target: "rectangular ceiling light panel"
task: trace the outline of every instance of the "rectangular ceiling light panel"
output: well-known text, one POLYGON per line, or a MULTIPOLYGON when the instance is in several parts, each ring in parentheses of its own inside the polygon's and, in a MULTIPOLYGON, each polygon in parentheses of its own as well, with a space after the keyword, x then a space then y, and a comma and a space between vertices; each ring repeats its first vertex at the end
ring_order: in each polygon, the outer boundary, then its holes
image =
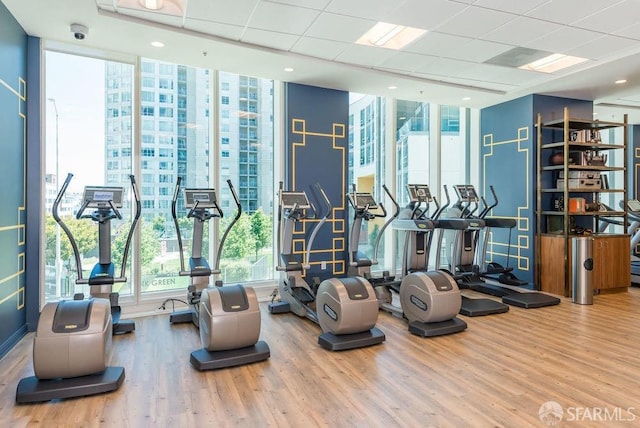
POLYGON ((422 29, 393 24, 389 23, 379 22, 356 41, 357 44, 376 47, 380 47, 397 50, 401 49, 426 33, 427 31, 422 29))

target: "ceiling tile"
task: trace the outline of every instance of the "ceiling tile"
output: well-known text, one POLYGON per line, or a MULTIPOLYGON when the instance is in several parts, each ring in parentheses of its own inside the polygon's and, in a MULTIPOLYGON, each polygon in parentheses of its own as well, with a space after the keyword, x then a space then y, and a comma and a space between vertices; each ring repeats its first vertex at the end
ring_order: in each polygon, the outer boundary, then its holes
POLYGON ((640 40, 640 22, 623 28, 621 28, 611 32, 615 35, 631 38, 636 40, 640 40))
POLYGON ((293 52, 319 58, 333 60, 350 45, 346 43, 302 36, 290 50, 293 52))
POLYGON ((508 22, 516 18, 517 15, 471 6, 444 23, 433 28, 440 32, 470 37, 478 37, 489 32, 495 28, 508 22))
POLYGON ((394 71, 407 72, 412 72, 426 67, 436 61, 438 57, 403 52, 399 52, 389 58, 380 64, 379 67, 394 71))
POLYGON ((314 21, 319 16, 320 12, 316 10, 291 6, 275 3, 260 2, 256 8, 247 25, 248 27, 265 30, 293 34, 302 35, 314 21))
POLYGON ((517 46, 522 46, 526 43, 541 37, 549 33, 564 28, 559 24, 526 17, 519 17, 506 23, 483 35, 482 38, 488 40, 501 43, 510 44, 517 46))
POLYGON ((233 0, 235 7, 228 7, 228 0, 189 0, 187 3, 186 18, 196 19, 202 21, 208 21, 232 25, 245 26, 259 0, 233 0))
POLYGON ((513 48, 512 45, 497 43, 475 39, 468 43, 460 45, 455 49, 449 50, 444 56, 454 59, 462 59, 473 62, 483 62, 513 48))
POLYGON ((340 62, 349 63, 365 66, 373 67, 381 64, 394 55, 397 51, 381 48, 359 45, 351 45, 336 57, 335 60, 340 62))
POLYGON ((582 18, 603 10, 619 0, 551 0, 546 3, 526 13, 527 16, 533 17, 553 22, 565 24, 577 21, 582 18))
POLYGON ((230 25, 195 19, 186 19, 184 25, 185 29, 191 30, 232 40, 239 40, 244 29, 242 26, 230 25))
POLYGON ((638 23, 640 12, 640 2, 636 1, 626 1, 613 5, 603 10, 597 12, 589 16, 572 22, 571 25, 596 31, 600 31, 604 33, 610 33, 620 28, 623 28, 638 23))
POLYGON ((419 39, 407 46, 403 51, 414 53, 436 56, 447 56, 449 52, 458 48, 458 47, 471 42, 473 39, 465 37, 456 36, 437 32, 428 32, 419 39))
POLYGON ((606 35, 591 41, 568 51, 566 53, 570 55, 593 59, 603 59, 624 51, 630 51, 629 54, 638 52, 640 48, 639 42, 626 38, 606 35))
POLYGON ((444 0, 407 0, 394 12, 389 15, 389 19, 392 23, 411 26, 428 30, 434 29, 441 23, 449 19, 468 8, 466 4, 444 0))
POLYGON ((560 53, 565 53, 570 50, 583 45, 601 37, 601 33, 565 26, 558 30, 547 34, 539 38, 523 44, 523 46, 546 51, 560 53))
POLYGON ((263 0, 266 2, 270 2, 287 4, 289 5, 307 8, 319 10, 325 10, 326 6, 332 1, 330 0, 277 0, 273 1, 269 0, 263 0))
POLYGON ((522 14, 548 2, 548 0, 478 0, 472 4, 475 6, 517 14, 522 14))
POLYGON ((289 51, 299 38, 299 36, 289 34, 248 28, 241 38, 242 42, 268 47, 285 51, 289 51))
POLYGON ((303 35, 311 37, 350 43, 354 43, 359 38, 375 24, 375 21, 351 17, 330 13, 322 13, 303 35))
POLYGON ((416 72, 433 74, 444 77, 449 76, 462 76, 465 72, 464 70, 468 69, 474 65, 474 63, 465 61, 442 58, 438 58, 437 60, 427 65, 416 70, 416 72))
POLYGON ((389 16, 406 0, 398 0, 394 1, 384 0, 357 0, 339 1, 333 0, 326 9, 327 12, 356 17, 398 24, 398 22, 390 21, 389 16))
POLYGON ((519 69, 519 68, 506 67, 489 64, 479 64, 471 67, 471 72, 474 73, 478 76, 482 76, 482 80, 489 82, 502 83, 521 87, 535 82, 539 82, 553 78, 553 76, 548 74, 519 69))

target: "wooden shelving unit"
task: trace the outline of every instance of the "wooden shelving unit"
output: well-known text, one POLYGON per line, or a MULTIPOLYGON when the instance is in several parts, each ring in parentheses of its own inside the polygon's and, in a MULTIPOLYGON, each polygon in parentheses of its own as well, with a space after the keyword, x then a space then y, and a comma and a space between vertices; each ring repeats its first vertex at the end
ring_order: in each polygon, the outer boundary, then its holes
POLYGON ((593 238, 594 288, 597 292, 618 291, 626 290, 630 283, 630 237, 625 233, 597 233, 604 218, 617 220, 622 225, 627 225, 627 210, 625 202, 619 207, 610 207, 602 202, 603 195, 618 194, 623 201, 627 201, 627 167, 628 127, 626 114, 623 122, 612 122, 571 118, 569 109, 565 107, 563 119, 544 122, 540 113, 536 120, 537 139, 537 198, 536 221, 537 225, 536 266, 537 283, 542 291, 567 296, 571 296, 571 238, 587 234, 593 238), (603 143, 600 138, 601 131, 622 128, 621 141, 603 143), (608 155, 620 151, 624 160, 622 166, 607 166, 608 155), (611 180, 618 184, 615 188, 607 185, 611 174, 618 174, 621 179, 611 180))

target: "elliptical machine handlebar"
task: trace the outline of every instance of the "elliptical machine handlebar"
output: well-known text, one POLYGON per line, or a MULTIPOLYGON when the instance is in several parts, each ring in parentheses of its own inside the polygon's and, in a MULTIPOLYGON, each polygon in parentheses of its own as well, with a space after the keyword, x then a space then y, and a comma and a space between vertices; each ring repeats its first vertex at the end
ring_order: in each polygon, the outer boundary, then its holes
MULTIPOLYGON (((181 237, 180 228, 177 218, 177 200, 179 195, 180 187, 182 181, 182 177, 178 176, 177 179, 173 197, 172 200, 171 211, 175 229, 176 229, 176 236, 179 248, 183 248, 183 245, 181 237)), ((180 251, 180 272, 184 272, 185 268, 184 255, 182 251, 180 251)))
MULTIPOLYGON (((124 279, 122 282, 126 281, 125 273, 126 269, 126 262, 128 258, 128 254, 135 229, 141 215, 141 202, 137 188, 135 178, 133 174, 130 174, 129 176, 134 199, 136 205, 136 209, 132 224, 129 230, 123 253, 123 256, 121 264, 121 271, 120 278, 116 280, 124 279)), ((117 218, 121 219, 121 216, 117 218)))
MULTIPOLYGON (((242 214, 242 207, 238 196, 232 183, 231 179, 227 179, 227 183, 232 195, 236 205, 237 209, 236 215, 229 225, 227 227, 224 232, 219 244, 218 248, 216 252, 216 259, 213 271, 211 272, 214 274, 220 274, 220 263, 222 251, 226 240, 229 233, 235 224, 240 218, 242 214)), ((219 217, 222 218, 222 215, 219 217)))
POLYGON ((478 217, 483 219, 487 216, 490 211, 498 205, 498 199, 495 191, 493 185, 489 185, 490 190, 492 194, 493 202, 492 204, 488 204, 486 199, 483 194, 483 196, 481 196, 481 200, 484 206, 484 207, 478 216, 478 217))
POLYGON ((319 183, 316 183, 316 187, 322 197, 324 202, 327 207, 327 212, 321 217, 319 222, 314 228, 308 242, 306 254, 305 255, 303 267, 305 270, 310 268, 310 255, 314 240, 318 232, 330 216, 332 213, 332 205, 324 190, 319 183))
POLYGON ((61 188, 60 189, 52 207, 52 215, 54 219, 60 226, 65 233, 69 240, 73 250, 78 280, 83 280, 80 254, 77 243, 71 231, 59 216, 58 207, 73 177, 72 173, 69 172, 61 188))
MULTIPOLYGON (((378 264, 377 256, 379 247, 379 243, 387 227, 399 216, 400 212, 400 206, 390 192, 385 183, 381 186, 385 192, 392 202, 395 208, 393 216, 388 219, 379 230, 374 245, 374 252, 372 262, 373 266, 378 264)), ((379 206, 383 206, 381 202, 379 206)), ((386 209, 385 211, 385 218, 386 216, 386 209)))

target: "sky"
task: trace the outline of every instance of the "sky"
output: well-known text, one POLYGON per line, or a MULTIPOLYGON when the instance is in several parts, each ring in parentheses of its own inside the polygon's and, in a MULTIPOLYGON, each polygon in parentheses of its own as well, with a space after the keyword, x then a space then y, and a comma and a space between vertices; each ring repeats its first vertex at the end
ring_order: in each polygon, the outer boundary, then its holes
POLYGON ((47 51, 46 56, 46 124, 46 172, 56 174, 56 117, 54 103, 48 99, 53 98, 58 111, 58 142, 60 185, 69 173, 75 174, 68 191, 82 191, 85 184, 96 185, 104 185, 104 177, 105 89, 105 68, 103 60, 89 58, 47 51))

